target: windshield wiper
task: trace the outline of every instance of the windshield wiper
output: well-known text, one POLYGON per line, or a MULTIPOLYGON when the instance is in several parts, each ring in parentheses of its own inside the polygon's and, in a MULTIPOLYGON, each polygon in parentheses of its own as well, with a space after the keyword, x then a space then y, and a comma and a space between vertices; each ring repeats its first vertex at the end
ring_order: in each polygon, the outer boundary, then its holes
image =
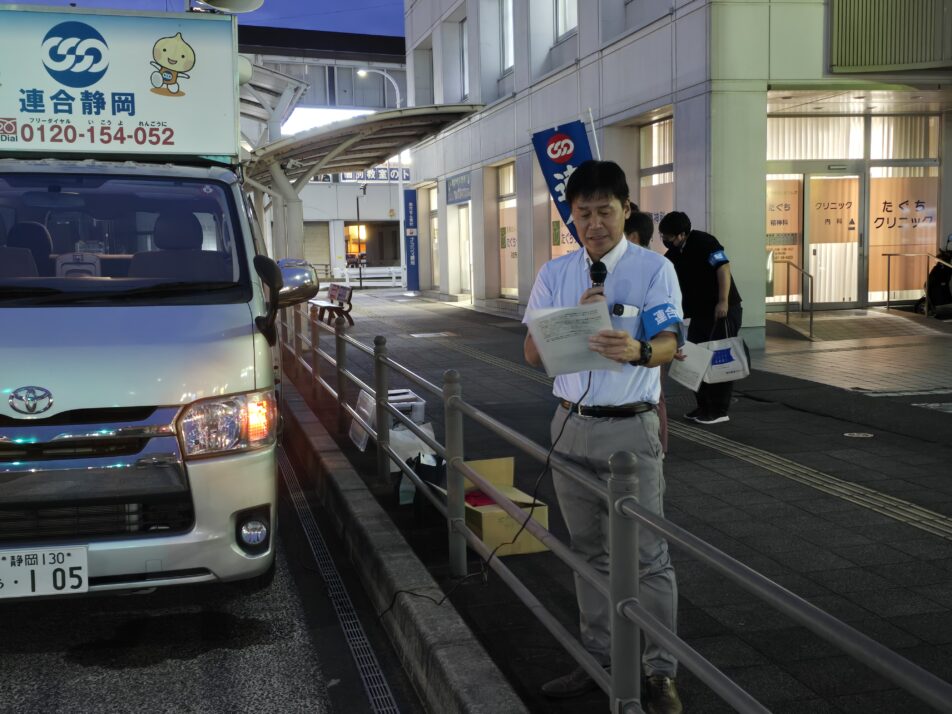
POLYGON ((0 285, 0 299, 10 299, 25 298, 39 296, 49 296, 62 294, 64 291, 54 288, 39 286, 29 286, 0 285))
MULTIPOLYGON (((153 284, 125 290, 91 291, 63 291, 51 288, 36 288, 28 290, 18 289, 10 293, 11 298, 36 298, 29 301, 30 305, 50 303, 61 304, 69 304, 89 301, 138 299, 160 297, 192 293, 215 292, 239 287, 238 283, 227 281, 183 282, 177 282, 153 284)), ((5 286, 0 286, 0 300, 6 296, 5 286)))
MULTIPOLYGON (((230 281, 216 281, 194 282, 181 281, 181 282, 160 283, 127 290, 109 292, 108 297, 114 297, 118 298, 129 297, 133 298, 162 296, 196 292, 217 291, 238 287, 238 283, 230 281)), ((97 298, 103 294, 96 293, 97 298)))

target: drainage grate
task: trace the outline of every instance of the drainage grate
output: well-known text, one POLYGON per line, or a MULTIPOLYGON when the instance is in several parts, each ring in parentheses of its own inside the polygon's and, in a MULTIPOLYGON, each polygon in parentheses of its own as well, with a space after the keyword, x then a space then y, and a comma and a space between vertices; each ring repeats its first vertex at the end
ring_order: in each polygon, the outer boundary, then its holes
POLYGON ((915 403, 911 406, 925 408, 941 412, 952 413, 952 402, 944 402, 940 403, 915 403))
MULTIPOLYGON (((870 391, 866 392, 866 396, 877 397, 894 397, 917 396, 926 396, 952 394, 952 389, 944 388, 934 388, 936 389, 893 391, 870 391)), ((915 405, 919 407, 924 405, 915 405)))
POLYGON ((319 571, 328 589, 334 608, 369 698, 372 709, 375 713, 390 714, 399 714, 399 710, 379 663, 362 627, 318 526, 302 492, 294 469, 282 447, 278 454, 281 473, 310 546, 319 571))

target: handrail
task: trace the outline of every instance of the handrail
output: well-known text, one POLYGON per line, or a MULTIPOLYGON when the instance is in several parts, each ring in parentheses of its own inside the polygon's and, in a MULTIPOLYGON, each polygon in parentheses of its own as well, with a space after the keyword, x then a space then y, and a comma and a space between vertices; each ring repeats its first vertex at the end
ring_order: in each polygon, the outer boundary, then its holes
MULTIPOLYGON (((814 277, 802 268, 791 261, 787 260, 775 260, 774 264, 786 264, 786 300, 785 302, 786 322, 789 326, 790 286, 790 268, 792 267, 804 276, 809 279, 809 337, 813 339, 813 314, 814 292, 814 277)), ((801 312, 803 312, 802 285, 801 286, 801 312)))
MULTIPOLYGON (((767 712, 760 703, 642 608, 637 597, 638 559, 622 545, 637 551, 637 527, 647 527, 685 549, 734 582, 940 711, 951 711, 952 686, 683 529, 638 504, 635 456, 620 451, 611 458, 608 485, 590 486, 609 500, 612 540, 608 579, 598 572, 493 485, 463 461, 463 416, 469 417, 530 456, 544 461, 548 455, 552 464, 571 477, 591 484, 583 469, 564 460, 463 400, 457 372, 447 370, 442 393, 446 424, 444 453, 447 464, 447 498, 444 504, 390 446, 390 418, 383 418, 391 414, 420 437, 422 432, 388 402, 386 369, 394 369, 412 382, 436 392, 438 388, 388 356, 385 337, 377 336, 373 350, 344 334, 345 320, 340 316, 335 325, 337 352, 334 362, 339 386, 349 381, 373 392, 377 407, 375 425, 362 418, 344 398, 343 389, 334 394, 344 414, 350 415, 377 441, 378 477, 389 478, 391 459, 448 521, 451 573, 459 578, 466 574, 465 548, 468 543, 494 569, 549 631, 611 697, 613 713, 637 711, 641 665, 637 646, 642 628, 672 652, 708 686, 739 712, 767 712), (465 524, 463 498, 463 476, 473 482, 526 530, 548 546, 553 554, 613 602, 612 672, 608 676, 568 631, 465 524), (346 345, 374 355, 374 391, 346 367, 346 345)), ((299 314, 290 326, 284 319, 281 345, 291 354, 296 374, 307 372, 315 383, 330 391, 330 385, 320 378, 319 361, 331 359, 317 344, 322 327, 316 318, 316 307, 309 315, 311 366, 299 353, 305 342, 299 314)), ((425 438, 431 448, 439 443, 425 438)))
MULTIPOLYGON (((891 309, 891 261, 892 257, 926 257, 925 270, 928 281, 929 265, 929 260, 932 259, 938 263, 950 268, 952 268, 952 264, 930 253, 883 253, 887 260, 887 275, 886 308, 887 310, 891 309)), ((930 309, 928 286, 925 291, 926 309, 925 314, 929 315, 930 309)))

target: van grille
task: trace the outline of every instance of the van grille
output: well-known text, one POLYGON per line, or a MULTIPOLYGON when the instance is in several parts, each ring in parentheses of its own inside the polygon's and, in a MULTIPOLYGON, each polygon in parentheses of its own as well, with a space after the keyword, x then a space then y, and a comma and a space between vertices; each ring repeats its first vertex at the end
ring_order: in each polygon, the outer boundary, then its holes
POLYGON ((18 461, 36 461, 112 457, 132 455, 141 452, 148 442, 148 438, 126 438, 120 439, 38 443, 34 444, 11 444, 0 441, 0 463, 18 461))
POLYGON ((34 419, 19 419, 4 415, 0 415, 0 426, 12 426, 25 427, 71 425, 127 422, 131 423, 147 421, 156 411, 156 407, 119 407, 113 408, 79 409, 59 413, 49 417, 34 419))
POLYGON ((55 507, 17 508, 0 507, 0 543, 16 541, 73 538, 132 536, 164 536, 186 532, 194 525, 194 511, 190 497, 183 495, 171 500, 166 499, 149 502, 55 507))

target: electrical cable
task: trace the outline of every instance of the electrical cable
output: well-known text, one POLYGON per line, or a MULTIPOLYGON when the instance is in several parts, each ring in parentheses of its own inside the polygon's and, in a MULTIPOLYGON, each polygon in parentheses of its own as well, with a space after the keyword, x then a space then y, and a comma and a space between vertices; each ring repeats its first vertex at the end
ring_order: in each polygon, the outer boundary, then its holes
MULTIPOLYGON (((438 599, 420 592, 409 590, 398 590, 394 592, 390 602, 384 610, 378 614, 378 618, 382 618, 395 606, 398 596, 402 594, 431 601, 437 606, 442 606, 463 583, 480 576, 484 583, 488 582, 489 566, 499 549, 505 546, 514 544, 525 528, 531 518, 538 502, 536 496, 543 477, 550 469, 550 459, 563 434, 573 411, 569 410, 561 424, 560 429, 547 454, 543 467, 535 480, 531 494, 531 506, 525 518, 511 541, 498 544, 486 559, 480 562, 480 570, 457 579, 453 586, 438 599)), ((581 404, 590 391, 592 379, 591 370, 588 374, 587 387, 576 404, 581 404)))

